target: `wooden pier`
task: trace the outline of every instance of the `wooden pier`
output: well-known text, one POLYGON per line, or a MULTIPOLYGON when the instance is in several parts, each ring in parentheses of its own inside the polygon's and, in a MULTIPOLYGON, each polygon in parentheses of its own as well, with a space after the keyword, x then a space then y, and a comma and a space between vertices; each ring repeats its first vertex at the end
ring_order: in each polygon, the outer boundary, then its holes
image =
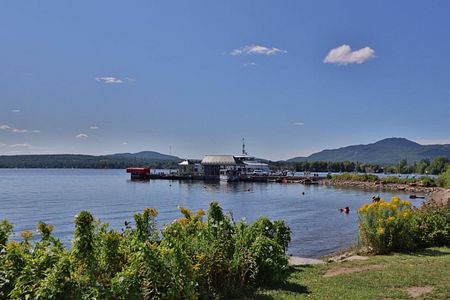
MULTIPOLYGON (((239 181, 246 182, 266 182, 289 183, 299 183, 307 185, 312 185, 319 184, 320 180, 324 179, 324 177, 316 176, 272 176, 242 175, 239 177, 239 181)), ((149 179, 172 180, 181 180, 204 181, 218 181, 220 180, 218 176, 192 175, 166 174, 146 174, 145 178, 141 177, 133 178, 132 174, 131 180, 136 179, 140 180, 144 179, 151 180, 149 179)))

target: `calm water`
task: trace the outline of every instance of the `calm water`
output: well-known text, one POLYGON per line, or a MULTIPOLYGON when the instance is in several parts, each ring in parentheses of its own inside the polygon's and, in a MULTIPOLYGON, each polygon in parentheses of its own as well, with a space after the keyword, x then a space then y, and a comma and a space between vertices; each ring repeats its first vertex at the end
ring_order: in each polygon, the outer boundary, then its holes
MULTIPOLYGON (((356 209, 369 200, 374 193, 357 190, 333 188, 322 186, 304 186, 299 184, 261 183, 213 183, 154 180, 147 182, 131 182, 124 170, 76 170, 0 169, 0 219, 6 218, 13 223, 16 233, 28 229, 34 229, 37 222, 42 220, 55 226, 55 235, 61 238, 68 246, 73 234, 73 217, 82 210, 89 210, 104 222, 108 222, 114 229, 121 229, 125 220, 132 220, 132 215, 146 207, 154 207, 159 211, 158 222, 161 226, 169 223, 180 216, 177 207, 184 206, 194 210, 208 207, 210 201, 217 200, 226 211, 232 211, 236 221, 245 217, 247 221, 252 221, 263 214, 272 219, 284 219, 293 231, 289 252, 294 255, 309 257, 318 257, 349 246, 355 241, 357 230, 357 218, 356 209), (352 209, 349 215, 338 213, 337 208, 348 206, 352 209)), ((380 193, 383 198, 390 198, 393 193, 380 193)), ((416 201, 414 205, 420 205, 421 201, 416 201)))

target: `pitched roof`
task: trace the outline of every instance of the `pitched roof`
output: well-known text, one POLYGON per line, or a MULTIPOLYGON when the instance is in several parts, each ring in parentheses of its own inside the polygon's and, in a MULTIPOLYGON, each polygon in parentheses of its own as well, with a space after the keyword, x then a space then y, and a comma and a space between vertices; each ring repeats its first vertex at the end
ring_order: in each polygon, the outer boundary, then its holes
POLYGON ((201 163, 204 165, 236 165, 236 162, 234 156, 230 155, 206 155, 203 159, 201 163))

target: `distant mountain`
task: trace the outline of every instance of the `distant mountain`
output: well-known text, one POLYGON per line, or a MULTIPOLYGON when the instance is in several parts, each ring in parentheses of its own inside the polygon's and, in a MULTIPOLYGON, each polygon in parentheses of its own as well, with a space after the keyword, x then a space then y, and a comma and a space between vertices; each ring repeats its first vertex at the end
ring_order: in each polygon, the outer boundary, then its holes
POLYGON ((120 153, 109 155, 106 156, 117 157, 134 158, 138 158, 154 160, 176 161, 178 161, 182 160, 178 157, 170 155, 164 154, 158 153, 160 152, 150 151, 140 151, 142 152, 132 153, 120 153))
POLYGON ((326 150, 313 154, 307 157, 298 157, 287 160, 289 162, 312 161, 330 161, 334 162, 345 161, 373 163, 390 165, 397 164, 400 160, 405 159, 410 163, 418 161, 422 159, 427 159, 432 160, 439 156, 445 156, 450 158, 450 145, 422 145, 404 138, 387 138, 371 144, 363 145, 356 145, 344 147, 338 149, 326 150))

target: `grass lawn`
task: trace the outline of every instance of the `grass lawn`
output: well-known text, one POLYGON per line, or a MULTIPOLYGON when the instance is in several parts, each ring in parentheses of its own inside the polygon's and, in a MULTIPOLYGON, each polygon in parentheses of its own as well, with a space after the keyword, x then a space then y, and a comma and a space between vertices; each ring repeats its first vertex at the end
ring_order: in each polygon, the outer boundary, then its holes
POLYGON ((419 253, 407 254, 398 254, 374 256, 368 260, 352 261, 311 266, 293 267, 288 282, 283 285, 259 290, 242 298, 249 299, 450 299, 450 248, 431 248, 419 253), (410 293, 417 292, 414 296, 409 295, 407 291, 408 287, 410 293))

